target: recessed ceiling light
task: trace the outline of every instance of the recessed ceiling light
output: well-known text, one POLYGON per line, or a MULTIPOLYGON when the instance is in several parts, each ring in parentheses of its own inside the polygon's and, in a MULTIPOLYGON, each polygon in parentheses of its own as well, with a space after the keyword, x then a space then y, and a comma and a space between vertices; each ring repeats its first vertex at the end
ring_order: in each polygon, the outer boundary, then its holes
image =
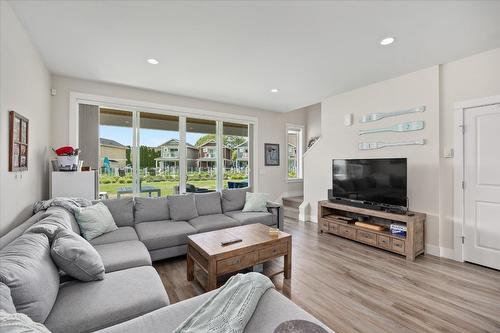
POLYGON ((380 42, 381 45, 386 46, 391 44, 394 43, 395 39, 394 37, 387 37, 383 39, 380 42))
POLYGON ((269 91, 272 93, 278 93, 279 91, 279 89, 275 88, 274 88, 269 91))
POLYGON ((149 59, 147 59, 147 61, 149 64, 153 64, 154 65, 159 64, 159 61, 157 59, 151 58, 149 59))

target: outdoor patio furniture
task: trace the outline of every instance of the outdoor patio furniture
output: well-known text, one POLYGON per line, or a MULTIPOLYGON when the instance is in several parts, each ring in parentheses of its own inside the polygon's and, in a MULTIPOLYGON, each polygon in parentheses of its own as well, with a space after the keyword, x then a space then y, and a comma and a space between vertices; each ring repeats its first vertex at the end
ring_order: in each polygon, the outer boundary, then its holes
MULTIPOLYGON (((146 186, 141 186, 140 191, 140 193, 148 193, 148 197, 152 197, 152 193, 156 193, 158 198, 159 197, 161 196, 161 189, 156 187, 145 185, 146 186)), ((124 187, 122 187, 118 188, 117 192, 117 196, 118 200, 120 198, 122 194, 130 194, 134 193, 132 187, 128 186, 124 187)))
POLYGON ((229 189, 242 188, 248 187, 248 181, 246 180, 242 181, 228 181, 228 187, 229 189))

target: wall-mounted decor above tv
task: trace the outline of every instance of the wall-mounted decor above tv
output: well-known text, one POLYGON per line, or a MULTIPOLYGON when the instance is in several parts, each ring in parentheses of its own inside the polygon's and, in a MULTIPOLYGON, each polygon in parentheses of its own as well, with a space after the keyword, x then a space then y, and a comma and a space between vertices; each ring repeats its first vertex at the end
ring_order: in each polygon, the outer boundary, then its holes
POLYGON ((333 178, 332 190, 328 192, 330 201, 339 201, 343 203, 380 210, 398 210, 403 212, 407 210, 407 158, 384 158, 382 159, 333 159, 332 164, 332 180, 333 178))

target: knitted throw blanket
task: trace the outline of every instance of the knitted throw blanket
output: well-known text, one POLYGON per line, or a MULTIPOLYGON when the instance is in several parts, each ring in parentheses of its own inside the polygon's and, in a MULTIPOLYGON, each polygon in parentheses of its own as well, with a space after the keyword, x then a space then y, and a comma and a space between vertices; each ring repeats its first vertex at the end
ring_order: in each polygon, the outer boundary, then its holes
POLYGON ((43 201, 38 201, 34 203, 33 210, 34 214, 42 210, 45 210, 52 206, 56 206, 64 208, 70 212, 73 213, 76 208, 91 206, 93 201, 83 198, 71 198, 58 197, 43 201))
POLYGON ((215 292, 213 296, 204 303, 177 328, 174 331, 174 333, 194 333, 198 332, 217 333, 239 333, 244 331, 246 325, 250 319, 261 297, 269 288, 273 288, 274 286, 270 279, 259 273, 252 272, 245 274, 238 274, 232 277, 220 288, 215 292))

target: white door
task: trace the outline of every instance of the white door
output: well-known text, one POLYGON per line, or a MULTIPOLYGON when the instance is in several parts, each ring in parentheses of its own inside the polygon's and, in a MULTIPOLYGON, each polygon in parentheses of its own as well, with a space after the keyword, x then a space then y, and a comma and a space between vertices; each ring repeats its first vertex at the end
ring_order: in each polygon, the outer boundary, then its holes
POLYGON ((467 109, 465 110, 464 119, 465 130, 464 139, 465 212, 464 231, 464 260, 476 263, 500 270, 500 104, 489 106, 467 109))

